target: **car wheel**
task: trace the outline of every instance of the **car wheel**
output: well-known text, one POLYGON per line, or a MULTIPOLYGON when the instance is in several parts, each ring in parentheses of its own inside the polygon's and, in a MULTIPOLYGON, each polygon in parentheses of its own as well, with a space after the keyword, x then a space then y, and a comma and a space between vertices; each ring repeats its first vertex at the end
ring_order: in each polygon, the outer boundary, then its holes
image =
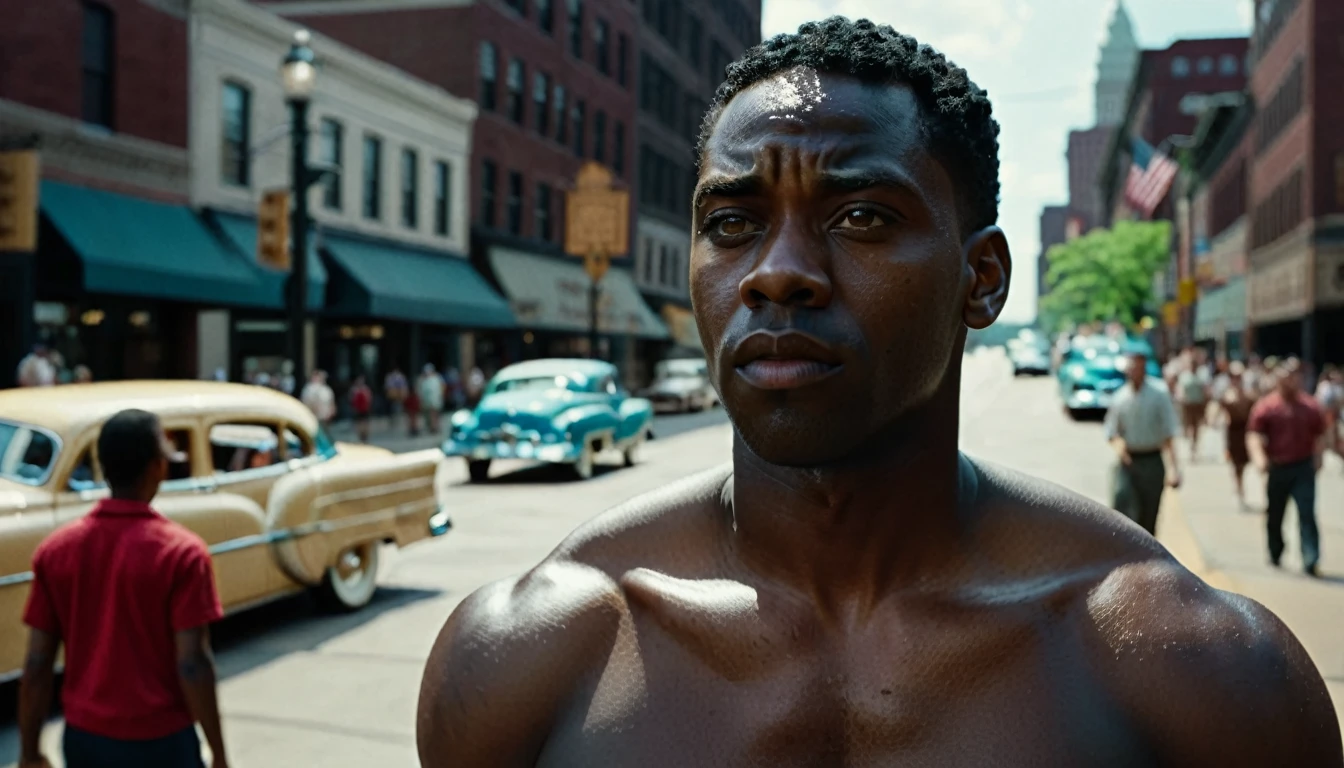
POLYGON ((487 459, 485 460, 469 460, 467 463, 470 481, 474 483, 480 483, 484 482, 488 479, 491 460, 487 459))
POLYGON ((320 601, 330 610, 349 612, 361 608, 370 602, 377 588, 376 579, 379 563, 379 541, 369 541, 349 549, 338 557, 337 564, 327 569, 318 594, 320 601))
POLYGON ((636 438, 623 451, 624 467, 633 467, 637 463, 639 450, 642 444, 642 439, 636 438))
POLYGON ((591 478, 594 473, 594 466, 595 452, 590 441, 585 441, 584 446, 577 461, 573 465, 573 470, 577 478, 581 480, 586 480, 591 478))

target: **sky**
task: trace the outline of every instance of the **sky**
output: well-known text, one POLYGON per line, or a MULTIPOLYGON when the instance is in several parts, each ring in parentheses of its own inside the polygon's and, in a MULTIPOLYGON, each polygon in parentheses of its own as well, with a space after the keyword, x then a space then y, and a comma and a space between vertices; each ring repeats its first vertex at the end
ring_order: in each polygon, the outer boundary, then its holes
MULTIPOLYGON (((886 24, 942 51, 989 94, 1000 126, 1001 197, 1000 224, 1008 235, 1014 261, 1008 305, 1002 319, 1012 322, 1029 322, 1035 315, 1040 212, 1043 206, 1067 203, 1067 169, 1065 157, 1068 131, 1093 125, 1096 64, 1117 0, 764 0, 763 36, 796 31, 799 24, 837 14, 886 24)), ((1254 0, 1125 0, 1141 47, 1161 49, 1178 39, 1249 34, 1254 0)))

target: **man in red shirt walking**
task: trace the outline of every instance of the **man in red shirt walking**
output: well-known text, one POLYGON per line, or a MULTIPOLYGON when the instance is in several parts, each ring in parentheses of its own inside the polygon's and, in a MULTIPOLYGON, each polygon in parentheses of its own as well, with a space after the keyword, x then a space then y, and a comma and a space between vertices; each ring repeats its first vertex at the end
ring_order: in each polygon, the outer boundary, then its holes
POLYGON ((98 437, 98 457, 112 495, 82 519, 59 529, 39 545, 33 561, 34 581, 23 619, 31 630, 20 695, 21 768, 47 765, 39 750, 39 733, 51 707, 55 661, 60 644, 65 643, 64 730, 63 749, 67 768, 197 768, 203 764, 194 723, 200 722, 213 756, 213 768, 227 767, 217 704, 216 679, 207 626, 222 617, 208 549, 200 537, 157 513, 149 505, 167 474, 172 448, 154 414, 129 409, 110 418, 98 437))
POLYGON ((1325 445, 1326 419, 1317 403, 1301 391, 1301 369, 1293 360, 1278 376, 1275 390, 1260 400, 1253 409, 1248 424, 1247 445, 1254 463, 1267 477, 1267 531, 1270 560, 1277 568, 1284 548, 1282 525, 1289 497, 1293 499, 1297 508, 1304 569, 1308 575, 1318 576, 1319 535, 1315 514, 1316 475, 1320 468, 1325 445))

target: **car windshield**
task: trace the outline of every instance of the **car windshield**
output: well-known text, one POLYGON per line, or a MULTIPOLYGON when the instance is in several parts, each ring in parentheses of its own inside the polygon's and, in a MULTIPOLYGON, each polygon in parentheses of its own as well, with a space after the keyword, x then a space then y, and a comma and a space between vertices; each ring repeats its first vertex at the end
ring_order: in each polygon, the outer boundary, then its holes
POLYGON ((9 421, 0 421, 0 477, 31 485, 40 485, 45 483, 55 462, 57 453, 57 443, 49 433, 34 427, 9 421))
POLYGON ((565 389, 573 391, 583 391, 581 384, 570 377, 562 375, 541 376, 514 378, 494 381, 490 389, 490 393, 525 391, 546 391, 558 389, 565 389))

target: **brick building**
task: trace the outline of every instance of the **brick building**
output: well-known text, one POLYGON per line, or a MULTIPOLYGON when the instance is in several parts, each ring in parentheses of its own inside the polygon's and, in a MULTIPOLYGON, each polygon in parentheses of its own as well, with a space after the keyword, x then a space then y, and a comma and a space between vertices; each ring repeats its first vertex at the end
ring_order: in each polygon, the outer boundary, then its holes
POLYGON ((1067 240, 1068 229, 1069 207, 1061 205, 1043 207, 1039 225, 1040 251, 1038 255, 1038 279, 1037 292, 1039 313, 1039 300, 1050 292, 1047 280, 1049 265, 1047 256, 1050 248, 1067 240))
POLYGON ((1098 125, 1088 129, 1069 132, 1067 155, 1070 214, 1080 220, 1080 228, 1083 233, 1103 224, 1105 218, 1098 186, 1098 179, 1105 153, 1110 143, 1114 130, 1112 126, 1098 125))
POLYGON ((197 376, 196 350, 200 343, 199 312, 210 307, 265 305, 252 265, 222 250, 189 206, 187 1, 183 0, 0 0, 0 145, 36 146, 42 169, 37 253, 4 256, 0 302, 6 309, 0 330, 2 386, 11 385, 14 359, 35 339, 53 345, 68 366, 88 365, 96 378, 197 376))
POLYGON ((1344 57, 1339 42, 1344 33, 1344 5, 1332 0, 1258 0, 1252 46, 1254 66, 1250 89, 1258 108, 1248 160, 1250 239, 1249 313, 1258 351, 1264 354, 1297 354, 1316 364, 1344 359, 1344 130, 1344 101, 1338 97, 1339 82, 1344 82, 1344 57))
MULTIPOLYGON (((476 356, 497 365, 526 358, 588 354, 588 278, 580 262, 563 254, 564 194, 584 160, 597 160, 628 185, 635 174, 638 7, 627 0, 443 0, 288 0, 263 6, 479 105, 471 156, 472 259, 507 296, 522 327, 496 347, 480 338, 476 356)), ((668 329, 638 294, 627 253, 616 260, 602 284, 600 354, 632 372, 643 343, 666 339, 668 329)))
MULTIPOLYGON (((1174 144, 1183 144, 1193 134, 1200 116, 1184 102, 1189 95, 1209 95, 1242 90, 1247 80, 1248 38, 1210 38, 1176 41, 1164 50, 1144 50, 1127 99, 1124 117, 1118 126, 1103 157, 1099 181, 1099 193, 1106 227, 1115 219, 1132 218, 1134 214, 1125 203, 1123 191, 1130 164, 1130 139, 1138 138, 1170 155, 1174 144)), ((1158 208, 1153 217, 1172 220, 1175 210, 1170 195, 1158 208)))
POLYGON ((638 238, 635 244, 634 265, 637 283, 649 302, 659 308, 668 325, 676 352, 700 352, 700 342, 690 310, 688 277, 691 191, 695 183, 694 148, 704 115, 727 65, 760 39, 761 0, 641 0, 638 37, 639 61, 638 92, 638 238))

